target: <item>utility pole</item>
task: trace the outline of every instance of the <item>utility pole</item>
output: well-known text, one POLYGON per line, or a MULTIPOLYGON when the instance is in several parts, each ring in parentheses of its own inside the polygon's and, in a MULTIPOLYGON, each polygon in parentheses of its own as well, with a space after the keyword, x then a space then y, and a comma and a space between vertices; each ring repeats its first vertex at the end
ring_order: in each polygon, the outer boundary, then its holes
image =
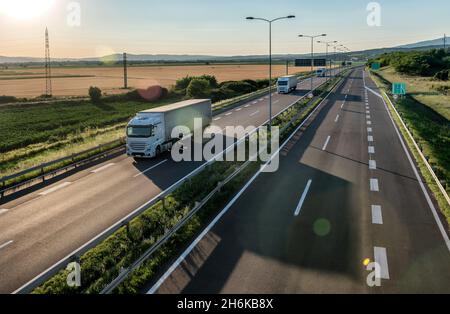
POLYGON ((288 77, 289 73, 289 62, 287 59, 286 64, 286 74, 288 77))
POLYGON ((270 20, 264 18, 248 17, 245 19, 250 20, 255 20, 267 22, 269 25, 269 128, 271 131, 272 127, 272 122, 273 118, 272 113, 272 23, 276 22, 277 21, 287 19, 292 19, 296 17, 293 15, 288 15, 290 16, 282 17, 270 20))
POLYGON ((128 88, 128 84, 127 79, 128 81, 127 66, 127 54, 125 53, 123 53, 123 58, 124 74, 124 89, 127 89, 128 88))
POLYGON ((304 35, 302 34, 297 37, 310 38, 311 40, 311 97, 313 94, 313 90, 314 70, 315 63, 314 60, 314 39, 320 37, 324 37, 328 35, 326 34, 321 34, 316 36, 304 35))
POLYGON ((446 34, 444 34, 444 50, 446 50, 446 34))
POLYGON ((50 51, 49 36, 47 27, 46 26, 45 35, 45 73, 46 85, 45 96, 47 97, 51 97, 52 95, 52 87, 51 72, 51 68, 50 51))

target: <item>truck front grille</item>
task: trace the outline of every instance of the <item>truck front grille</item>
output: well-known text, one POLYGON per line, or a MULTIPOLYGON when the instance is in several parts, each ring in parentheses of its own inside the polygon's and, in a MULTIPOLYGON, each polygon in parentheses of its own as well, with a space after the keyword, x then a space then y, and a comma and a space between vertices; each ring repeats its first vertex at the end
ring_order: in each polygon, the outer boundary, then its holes
POLYGON ((143 151, 141 152, 145 151, 145 147, 146 147, 145 143, 130 143, 130 148, 134 151, 143 151))

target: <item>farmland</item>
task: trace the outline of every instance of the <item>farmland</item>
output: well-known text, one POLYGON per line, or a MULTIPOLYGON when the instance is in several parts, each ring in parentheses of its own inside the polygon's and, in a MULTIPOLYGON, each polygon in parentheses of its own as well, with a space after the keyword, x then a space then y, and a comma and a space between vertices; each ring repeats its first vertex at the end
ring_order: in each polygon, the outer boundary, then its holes
POLYGON ((385 67, 378 73, 390 82, 405 82, 407 85, 407 91, 410 96, 419 102, 429 107, 450 121, 450 93, 445 93, 439 92, 438 87, 450 86, 450 82, 440 82, 427 77, 406 75, 397 73, 392 67, 385 67))
MULTIPOLYGON (((146 88, 153 85, 160 85, 164 87, 171 87, 176 80, 186 76, 198 76, 206 74, 215 76, 219 82, 234 80, 267 78, 267 65, 253 64, 232 64, 206 65, 177 65, 133 66, 128 69, 128 85, 133 88, 146 88)), ((52 70, 53 96, 86 96, 89 86, 96 86, 102 89, 106 94, 116 94, 123 93, 123 67, 103 67, 57 67, 52 70)), ((44 68, 11 68, 0 70, 0 94, 22 98, 30 98, 42 95, 45 87, 44 68)), ((286 71, 285 65, 274 65, 273 70, 274 76, 284 75, 286 71)), ((310 71, 305 68, 289 68, 291 73, 310 71)))

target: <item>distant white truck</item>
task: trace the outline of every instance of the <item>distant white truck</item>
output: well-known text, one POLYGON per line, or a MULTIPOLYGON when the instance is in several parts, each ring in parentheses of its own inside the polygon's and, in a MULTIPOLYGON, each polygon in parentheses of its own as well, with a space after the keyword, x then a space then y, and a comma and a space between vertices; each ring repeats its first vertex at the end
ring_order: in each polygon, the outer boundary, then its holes
POLYGON ((325 77, 325 76, 327 72, 328 71, 324 68, 319 68, 321 69, 317 69, 316 74, 317 77, 325 77))
POLYGON ((162 153, 171 150, 173 145, 185 136, 191 134, 195 131, 202 131, 210 125, 212 121, 212 107, 211 100, 204 99, 198 100, 188 100, 161 107, 140 112, 128 123, 126 131, 126 147, 128 156, 136 158, 153 158, 162 153), (201 119, 202 123, 201 130, 194 130, 194 119, 201 119), (189 128, 189 134, 183 131, 180 127, 189 128))
POLYGON ((289 76, 284 76, 279 78, 277 84, 277 92, 280 94, 287 94, 297 89, 298 81, 298 80, 297 76, 293 75, 289 76))

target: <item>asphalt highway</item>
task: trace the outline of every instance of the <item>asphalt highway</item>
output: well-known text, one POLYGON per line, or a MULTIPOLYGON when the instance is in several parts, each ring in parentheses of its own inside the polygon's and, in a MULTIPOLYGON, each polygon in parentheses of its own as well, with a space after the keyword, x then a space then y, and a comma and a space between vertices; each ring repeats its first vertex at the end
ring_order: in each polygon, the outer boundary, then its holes
MULTIPOLYGON (((155 159, 137 163, 123 155, 37 188, 28 193, 7 198, 0 203, 0 293, 11 293, 60 260, 77 249, 187 175, 199 166, 202 162, 189 162, 175 163, 168 154, 155 159)), ((213 125, 223 128, 237 125, 246 127, 251 126, 257 127, 268 121, 268 95, 214 117, 213 125)), ((306 95, 309 89, 310 80, 299 82, 298 91, 288 95, 273 94, 273 113, 276 114, 306 95)), ((315 78, 314 83, 316 87, 323 83, 326 78, 315 78)))
POLYGON ((450 245, 447 234, 437 214, 436 205, 419 177, 410 153, 406 148, 373 81, 359 67, 349 75, 344 82, 319 108, 307 128, 300 129, 280 152, 280 170, 274 173, 262 173, 227 206, 205 231, 156 282, 149 286, 149 293, 217 294, 242 293, 450 293, 450 245), (372 276, 374 268, 378 271, 372 276))

